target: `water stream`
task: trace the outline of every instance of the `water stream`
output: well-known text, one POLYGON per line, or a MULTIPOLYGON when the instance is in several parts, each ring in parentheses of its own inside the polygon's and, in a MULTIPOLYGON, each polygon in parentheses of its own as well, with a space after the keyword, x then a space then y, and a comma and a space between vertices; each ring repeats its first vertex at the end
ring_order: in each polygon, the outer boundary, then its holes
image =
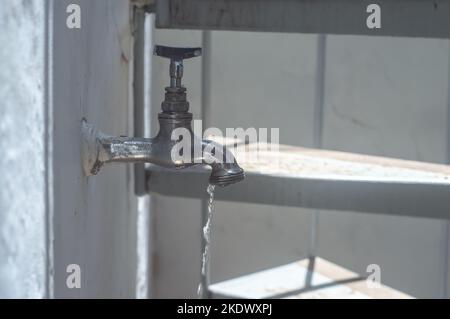
POLYGON ((197 293, 199 298, 204 298, 207 294, 208 274, 210 258, 210 248, 211 234, 212 212, 212 208, 214 196, 215 185, 208 184, 207 192, 209 195, 208 208, 207 215, 207 219, 203 227, 202 232, 203 239, 204 245, 204 250, 202 256, 201 279, 198 288, 197 293))

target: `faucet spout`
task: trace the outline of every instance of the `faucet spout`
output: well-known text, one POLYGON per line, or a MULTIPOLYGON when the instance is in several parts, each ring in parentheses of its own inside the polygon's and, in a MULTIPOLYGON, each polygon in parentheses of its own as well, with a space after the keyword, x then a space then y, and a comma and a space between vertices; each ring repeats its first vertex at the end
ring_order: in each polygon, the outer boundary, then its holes
POLYGON ((210 184, 222 186, 226 186, 240 181, 245 178, 244 170, 238 165, 236 160, 232 153, 224 146, 210 140, 202 140, 203 158, 203 163, 212 167, 212 171, 209 180, 210 184))
MULTIPOLYGON (((210 140, 201 140, 202 154, 200 159, 193 157, 191 161, 177 162, 172 160, 171 155, 171 151, 176 142, 171 139, 168 134, 160 134, 154 138, 124 137, 126 136, 115 137, 103 134, 90 124, 83 120, 82 123, 82 136, 83 144, 82 148, 83 168, 86 176, 96 175, 104 164, 115 162, 123 162, 127 163, 140 162, 150 163, 167 168, 180 169, 197 165, 207 165, 211 167, 211 174, 209 180, 210 184, 222 186, 226 186, 243 180, 245 176, 243 169, 238 165, 234 156, 226 147, 210 140)), ((195 154, 194 149, 191 149, 191 154, 195 154)), ((192 143, 193 148, 197 143, 192 143)), ((198 138, 193 135, 193 139, 198 138)))

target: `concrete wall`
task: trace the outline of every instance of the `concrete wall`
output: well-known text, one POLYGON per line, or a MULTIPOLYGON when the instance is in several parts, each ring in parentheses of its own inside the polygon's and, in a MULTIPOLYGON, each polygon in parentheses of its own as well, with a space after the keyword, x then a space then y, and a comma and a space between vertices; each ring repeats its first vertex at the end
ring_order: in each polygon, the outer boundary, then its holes
MULTIPOLYGON (((280 127, 280 143, 310 147, 321 143, 325 148, 417 160, 445 163, 448 159, 449 40, 386 38, 347 36, 327 36, 321 46, 317 35, 233 32, 212 32, 208 46, 211 59, 204 74, 209 74, 204 87, 208 90, 210 105, 202 105, 201 64, 197 61, 187 61, 185 70, 188 95, 195 118, 201 118, 201 109, 206 110, 208 125, 219 127, 280 127), (322 108, 324 116, 316 118, 322 108)), ((445 296, 448 259, 448 222, 422 219, 402 218, 329 211, 319 213, 318 254, 364 275, 367 264, 376 263, 382 267, 382 282, 418 297, 440 297, 445 296)), ((215 202, 211 275, 214 282, 299 259, 308 252, 309 225, 314 212, 310 210, 224 202, 215 202)), ((156 239, 155 272, 155 296, 160 297, 195 297, 200 268, 200 232, 201 200, 174 199, 155 196, 156 239)), ((198 31, 178 31, 156 30, 156 43, 183 46, 202 45, 202 34, 198 31)), ((167 62, 155 58, 153 110, 158 110, 167 80, 167 62)))
POLYGON ((137 198, 134 193, 133 171, 131 166, 123 164, 107 166, 96 176, 86 178, 82 170, 81 155, 81 122, 84 118, 103 132, 113 135, 133 134, 133 60, 132 13, 129 1, 117 0, 34 0, 30 1, 4 1, 0 7, 0 98, 2 102, 0 106, 0 176, 0 298, 122 298, 145 297, 147 293, 148 250, 147 240, 142 238, 148 233, 148 197, 137 198), (66 283, 68 277, 67 266, 77 264, 81 271, 81 288, 69 289, 66 283), (80 7, 81 28, 70 29, 66 23, 69 13, 67 9, 71 3, 80 7))
POLYGON ((110 298, 130 298, 135 296, 136 252, 136 218, 135 199, 133 195, 132 172, 128 165, 113 165, 105 167, 97 176, 86 178, 82 172, 80 156, 80 120, 84 118, 104 132, 113 135, 128 134, 132 132, 132 112, 130 100, 130 71, 132 58, 129 2, 120 0, 72 1, 54 1, 53 44, 53 116, 54 210, 54 295, 58 298, 110 298), (81 29, 67 29, 66 24, 66 6, 71 3, 78 3, 81 9, 81 29), (78 264, 81 268, 81 289, 69 289, 66 285, 66 268, 68 264, 78 264))
POLYGON ((48 183, 46 161, 45 157, 47 143, 46 134, 47 111, 45 86, 46 76, 45 54, 46 50, 45 18, 46 14, 45 1, 38 0, 30 2, 4 1, 0 7, 0 97, 1 101, 0 110, 0 176, 0 298, 42 298, 47 294, 46 283, 47 276, 46 263, 47 258, 46 243, 46 219, 48 208, 46 201, 46 190, 48 183))
MULTIPOLYGON (((334 149, 441 163, 447 161, 448 143, 449 44, 448 40, 375 38, 332 36, 328 38, 325 92, 324 147, 334 149)), ((393 217, 372 216, 346 213, 323 212, 320 217, 319 227, 319 253, 323 256, 362 273, 369 263, 378 263, 382 270, 382 280, 387 284, 418 297, 442 297, 445 289, 445 273, 448 230, 444 221, 393 217)))

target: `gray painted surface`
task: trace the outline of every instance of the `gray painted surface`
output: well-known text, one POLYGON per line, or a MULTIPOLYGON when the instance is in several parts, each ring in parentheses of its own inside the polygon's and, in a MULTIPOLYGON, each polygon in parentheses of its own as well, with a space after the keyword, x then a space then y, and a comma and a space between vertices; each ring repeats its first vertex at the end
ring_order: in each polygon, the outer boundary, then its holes
POLYGON ((221 30, 286 32, 375 35, 446 38, 450 38, 449 25, 450 2, 443 0, 379 0, 375 2, 380 7, 381 28, 367 28, 366 21, 373 9, 367 13, 368 6, 375 1, 367 0, 266 0, 262 3, 258 0, 159 0, 157 4, 157 26, 163 28, 221 30))
MULTIPOLYGON (((211 99, 210 112, 211 116, 210 125, 224 129, 228 127, 276 127, 280 128, 280 143, 310 147, 314 145, 316 64, 318 35, 236 32, 212 32, 211 84, 207 85, 211 91, 211 99)), ((299 259, 308 252, 311 210, 299 208, 275 207, 264 205, 219 202, 215 204, 215 214, 212 250, 212 262, 211 275, 214 282, 282 264, 299 259)))
POLYGON ((46 16, 45 1, 38 0, 29 2, 5 1, 0 7, 0 97, 1 101, 0 112, 0 147, 1 151, 0 164, 0 298, 43 298, 46 294, 46 216, 48 207, 46 201, 47 172, 45 155, 46 149, 46 134, 47 109, 45 92, 46 68, 44 57, 45 53, 46 37, 45 20, 46 16))
MULTIPOLYGON (((448 40, 424 40, 330 36, 328 40, 325 101, 324 148, 361 152, 372 154, 443 163, 446 159, 447 143, 446 135, 448 122, 447 99, 448 93, 449 51, 448 40)), ((319 223, 319 255, 363 273, 368 263, 379 263, 382 270, 382 280, 387 284, 418 297, 442 297, 445 250, 445 222, 428 220, 378 216, 366 216, 354 214, 343 214, 323 213, 319 223)), ((437 209, 430 205, 430 210, 437 209)))
POLYGON ((129 3, 121 0, 95 1, 76 1, 81 7, 82 26, 80 30, 66 28, 66 6, 74 1, 56 1, 54 11, 54 75, 53 79, 54 129, 54 244, 55 298, 87 297, 121 297, 130 298, 135 296, 136 247, 136 215, 131 166, 121 164, 105 167, 99 175, 87 178, 83 176, 80 161, 80 122, 83 117, 103 131, 113 135, 131 134, 130 85, 131 37, 129 3), (66 284, 66 266, 73 263, 79 264, 82 272, 81 289, 67 289, 66 284))
MULTIPOLYGON (((212 32, 210 82, 205 84, 210 90, 211 105, 206 106, 213 127, 280 127, 280 143, 312 147, 316 132, 313 127, 317 96, 314 92, 324 92, 323 142, 324 148, 417 160, 444 163, 447 159, 449 48, 447 40, 437 40, 336 36, 327 36, 323 90, 318 90, 316 81, 317 37, 308 35, 230 32, 212 32)), ((443 297, 448 254, 448 230, 443 221, 402 217, 374 216, 333 211, 320 213, 318 237, 318 254, 364 275, 367 264, 378 263, 382 268, 382 282, 418 297, 443 297)), ((281 264, 296 259, 307 253, 310 210, 224 202, 215 202, 215 213, 212 252, 213 256, 211 273, 213 282, 281 264)), ((201 205, 199 201, 155 196, 157 200, 156 210, 157 228, 167 230, 157 232, 157 254, 165 257, 155 259, 158 281, 154 295, 161 297, 175 296, 194 297, 199 271, 201 205)), ((197 32, 157 30, 160 41, 170 38, 174 45, 198 45, 197 32)), ((189 98, 197 106, 197 79, 193 77, 188 82, 189 98)), ((153 107, 158 109, 164 87, 161 83, 155 92, 158 97, 153 107)), ((160 73, 154 73, 156 82, 161 82, 160 73)), ((184 73, 193 75, 192 67, 184 73)))

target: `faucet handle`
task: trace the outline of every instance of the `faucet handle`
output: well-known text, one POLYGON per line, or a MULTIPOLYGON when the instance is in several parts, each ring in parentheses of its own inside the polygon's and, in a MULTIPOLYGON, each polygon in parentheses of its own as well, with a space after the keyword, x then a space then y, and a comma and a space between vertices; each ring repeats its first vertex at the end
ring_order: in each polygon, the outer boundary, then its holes
POLYGON ((201 55, 202 51, 202 49, 198 47, 196 48, 186 48, 172 47, 156 45, 154 50, 154 54, 158 56, 169 58, 174 61, 181 61, 185 59, 196 57, 201 55))
MULTIPOLYGON (((171 47, 156 45, 154 50, 154 54, 163 57, 170 59, 170 88, 177 89, 178 95, 178 91, 183 89, 181 85, 181 80, 183 76, 183 60, 186 59, 198 56, 200 56, 202 51, 201 48, 185 48, 171 47)), ((176 95, 174 98, 179 102, 179 98, 185 99, 185 95, 180 96, 176 95)), ((183 109, 187 108, 183 100, 183 102, 183 109)), ((170 98, 170 96, 165 96, 168 97, 170 98)))

